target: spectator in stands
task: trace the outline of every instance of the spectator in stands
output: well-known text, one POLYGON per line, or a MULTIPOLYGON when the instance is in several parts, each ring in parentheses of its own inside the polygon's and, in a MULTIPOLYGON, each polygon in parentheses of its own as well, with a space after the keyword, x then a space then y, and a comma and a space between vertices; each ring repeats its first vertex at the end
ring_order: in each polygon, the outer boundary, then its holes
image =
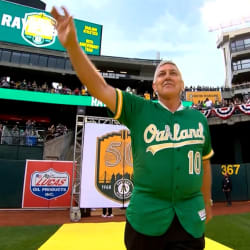
POLYGON ((250 104, 250 98, 247 96, 245 100, 246 105, 247 104, 250 104))
POLYGON ((226 106, 234 107, 235 103, 234 105, 234 101, 235 100, 231 99, 228 101, 228 105, 226 106))
POLYGON ((29 119, 28 121, 27 119, 25 132, 27 136, 31 136, 32 135, 33 125, 31 120, 29 119))
POLYGON ((48 86, 47 82, 45 82, 43 83, 41 89, 42 87, 42 92, 48 92, 48 86))
POLYGON ((10 83, 5 79, 4 79, 1 84, 1 86, 5 88, 9 88, 10 87, 10 83))
POLYGON ((19 80, 15 82, 15 89, 20 89, 21 87, 21 80, 20 82, 19 80))
POLYGON ((132 94, 133 94, 137 95, 137 91, 134 87, 132 90, 132 94))
POLYGON ((57 93, 62 93, 62 89, 63 87, 62 83, 59 83, 59 84, 56 90, 57 90, 57 93))
POLYGON ((63 126, 60 122, 56 127, 55 134, 55 136, 59 136, 64 134, 64 124, 63 126))
MULTIPOLYGON (((31 91, 34 89, 32 89, 32 85, 31 81, 28 81, 27 85, 27 89, 31 91)), ((17 88, 18 88, 18 87, 17 86, 17 88)))
POLYGON ((20 129, 20 145, 25 145, 26 141, 26 134, 24 130, 22 129, 20 129))
POLYGON ((61 90, 61 94, 67 94, 67 90, 66 85, 64 85, 61 90))
POLYGON ((216 108, 220 108, 221 106, 221 101, 220 103, 217 97, 214 104, 215 109, 216 108))
POLYGON ((62 89, 62 84, 60 83, 56 83, 56 84, 54 87, 52 84, 53 90, 54 88, 53 93, 61 93, 62 89))
POLYGON ((150 93, 146 90, 144 94, 144 98, 147 100, 148 100, 152 99, 150 97, 150 93))
POLYGON ((11 144, 12 142, 11 131, 9 130, 7 124, 8 126, 8 121, 4 121, 3 127, 2 129, 1 144, 11 144))
POLYGON ((66 125, 64 125, 63 132, 64 135, 68 133, 68 129, 66 125))
POLYGON ((49 134, 54 134, 55 132, 55 126, 53 123, 48 129, 49 134))
POLYGON ((228 100, 224 99, 222 99, 222 102, 221 107, 227 107, 228 105, 228 100))
POLYGON ((11 131, 12 139, 12 144, 15 144, 16 145, 20 143, 20 142, 19 138, 20 134, 18 126, 18 123, 16 123, 12 129, 11 131))
POLYGON ((48 126, 48 130, 46 136, 45 135, 46 139, 45 140, 47 141, 56 137, 67 134, 68 133, 68 129, 67 126, 60 123, 58 123, 58 124, 55 128, 55 126, 53 123, 49 128, 48 126))
POLYGON ((212 100, 211 100, 208 98, 207 97, 204 103, 205 103, 205 108, 210 109, 212 108, 213 104, 212 100))
POLYGON ((47 135, 45 137, 46 142, 47 141, 53 139, 55 136, 55 125, 53 124, 49 127, 48 128, 47 135))
POLYGON ((72 90, 71 89, 67 87, 67 93, 68 95, 72 95, 72 90))
POLYGON ((194 103, 192 103, 192 108, 194 109, 198 109, 198 105, 194 103))
POLYGON ((198 110, 202 110, 203 106, 203 101, 198 100, 197 107, 198 110))
POLYGON ((84 85, 82 85, 81 90, 81 95, 86 96, 84 95, 88 95, 88 91, 86 86, 84 85))
POLYGON ((21 82, 20 88, 24 90, 28 89, 27 88, 27 83, 25 79, 21 82))
POLYGON ((1 122, 0 125, 0 142, 1 144, 1 140, 3 128, 3 124, 1 122))
POLYGON ((15 81, 11 80, 10 83, 10 88, 14 89, 15 87, 15 81))
POLYGON ((56 128, 54 124, 52 124, 48 129, 48 130, 50 133, 50 134, 54 135, 56 131, 56 128))
POLYGON ((51 13, 57 22, 58 38, 66 49, 71 60, 73 67, 82 83, 86 84, 91 95, 103 102, 115 115, 115 119, 128 126, 131 132, 131 140, 133 140, 133 150, 134 190, 126 214, 125 243, 128 250, 167 249, 204 249, 204 234, 205 220, 211 219, 211 172, 209 159, 213 154, 210 141, 209 129, 206 118, 199 112, 191 109, 185 109, 181 104, 180 95, 184 85, 180 71, 174 63, 164 61, 157 66, 152 87, 158 96, 159 103, 148 101, 121 90, 117 90, 107 83, 103 77, 98 73, 88 57, 79 46, 73 19, 64 7, 64 15, 60 14, 54 7, 51 13), (191 166, 190 161, 195 151, 195 169, 191 166), (189 133, 191 129, 198 132, 189 133))
POLYGON ((235 97, 233 101, 234 103, 234 105, 241 105, 242 103, 242 102, 239 97, 235 97))
POLYGON ((34 131, 36 130, 36 120, 33 120, 32 123, 32 129, 34 135, 34 131))
POLYGON ((74 89, 73 92, 74 95, 80 95, 80 91, 78 87, 74 89))
POLYGON ((38 87, 37 82, 34 80, 32 84, 32 90, 36 91, 38 87))
POLYGON ((126 90, 125 91, 129 93, 132 93, 132 90, 130 86, 127 86, 126 90))

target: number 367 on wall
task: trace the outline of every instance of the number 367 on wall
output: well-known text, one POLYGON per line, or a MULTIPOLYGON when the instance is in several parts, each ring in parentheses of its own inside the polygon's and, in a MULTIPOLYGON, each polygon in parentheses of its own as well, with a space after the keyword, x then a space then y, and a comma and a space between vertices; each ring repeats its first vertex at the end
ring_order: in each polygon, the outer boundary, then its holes
POLYGON ((221 171, 222 175, 225 175, 227 173, 230 175, 234 175, 232 174, 238 175, 239 170, 240 168, 240 164, 227 164, 229 165, 224 164, 222 165, 221 166, 221 171))

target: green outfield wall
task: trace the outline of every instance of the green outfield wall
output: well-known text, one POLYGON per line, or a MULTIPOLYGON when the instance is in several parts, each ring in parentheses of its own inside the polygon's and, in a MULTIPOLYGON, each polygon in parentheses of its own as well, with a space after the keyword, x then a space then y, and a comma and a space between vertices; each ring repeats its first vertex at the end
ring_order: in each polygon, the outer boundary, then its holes
POLYGON ((213 164, 212 167, 212 198, 215 202, 218 201, 225 201, 225 197, 223 192, 222 191, 222 185, 223 175, 227 172, 228 172, 232 181, 232 200, 238 201, 241 200, 250 200, 250 163, 247 163, 243 164, 213 164))
POLYGON ((1 178, 0 187, 0 208, 21 208, 22 204, 22 198, 23 188, 24 176, 26 160, 7 160, 1 159, 0 162, 0 174, 1 178))
POLYGON ((15 160, 22 160, 31 159, 42 160, 43 158, 43 146, 38 146, 40 147, 35 146, 31 146, 13 145, 1 144, 0 147, 0 159, 10 160, 8 159, 15 160))
MULTIPOLYGON (((212 198, 214 202, 220 202, 225 201, 224 193, 222 191, 222 184, 223 174, 225 171, 229 172, 233 183, 232 198, 233 201, 243 201, 250 200, 250 163, 245 164, 221 164, 212 165, 212 198)), ((22 198, 23 186, 26 160, 14 160, 0 159, 0 175, 2 180, 0 183, 0 208, 21 208, 22 204, 22 198)))

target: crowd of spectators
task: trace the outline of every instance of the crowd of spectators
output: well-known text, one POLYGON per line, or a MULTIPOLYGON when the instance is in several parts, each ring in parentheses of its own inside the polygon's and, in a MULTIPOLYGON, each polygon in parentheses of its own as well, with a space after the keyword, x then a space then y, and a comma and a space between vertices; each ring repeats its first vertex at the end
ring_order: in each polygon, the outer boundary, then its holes
POLYGON ((0 144, 23 145, 33 146, 38 145, 43 145, 47 141, 59 136, 64 135, 68 133, 68 128, 64 125, 60 123, 55 126, 53 123, 50 127, 39 124, 36 124, 36 121, 28 120, 24 123, 16 122, 10 125, 8 121, 0 121, 0 144))
POLYGON ((68 129, 67 126, 60 123, 56 126, 53 124, 52 125, 48 127, 45 139, 45 141, 47 141, 56 137, 67 134, 68 133, 68 129))
POLYGON ((217 100, 214 101, 216 102, 212 102, 209 98, 207 98, 203 101, 198 101, 198 103, 197 104, 193 104, 192 107, 199 110, 205 109, 218 108, 227 107, 244 104, 250 104, 250 100, 249 96, 242 96, 242 98, 236 97, 234 97, 230 99, 222 99, 221 101, 217 100))
POLYGON ((222 91, 226 88, 220 87, 215 87, 205 86, 201 86, 197 85, 199 86, 187 86, 185 87, 185 91, 222 91))
MULTIPOLYGON (((7 88, 24 90, 35 91, 50 93, 54 93, 70 95, 84 95, 82 96, 89 95, 86 86, 76 87, 72 89, 66 85, 62 83, 53 82, 51 83, 44 82, 38 84, 36 80, 32 81, 27 81, 25 79, 18 81, 14 81, 9 78, 11 77, 2 77, 0 80, 0 88, 7 88)), ((186 86, 182 97, 185 101, 185 92, 192 91, 194 92, 199 91, 223 91, 221 92, 231 91, 235 89, 239 89, 250 88, 250 82, 245 82, 241 84, 235 84, 232 88, 226 87, 221 87, 203 86, 197 85, 199 86, 186 86)), ((127 86, 125 91, 129 92, 143 96, 147 99, 157 99, 157 96, 153 93, 151 87, 149 90, 145 90, 144 94, 142 93, 137 93, 137 89, 127 86)))
MULTIPOLYGON (((7 124, 0 121, 0 143, 28 145, 38 144, 69 132, 66 126, 60 123, 56 125, 52 124, 46 128, 39 128, 35 121, 28 120, 25 124, 21 124, 18 122, 11 127, 7 124)), ((0 80, 0 88, 7 88, 52 93, 75 95, 88 95, 87 89, 83 86, 81 88, 77 87, 72 89, 61 83, 54 82, 50 84, 46 82, 39 84, 35 81, 27 81, 24 79, 21 81, 14 81, 7 77, 2 77, 0 80)), ((232 98, 212 101, 208 97, 204 100, 199 100, 198 103, 193 103, 191 107, 200 110, 215 108, 228 107, 243 104, 250 104, 250 99, 248 95, 235 96, 232 98)), ((196 87, 192 86, 188 87, 186 86, 181 98, 183 100, 185 100, 187 90, 188 91, 230 91, 237 87, 238 88, 250 88, 250 82, 246 82, 238 86, 237 85, 232 88, 199 86, 196 87)), ((137 89, 127 86, 125 91, 135 94, 139 94, 147 100, 157 100, 157 95, 151 90, 145 90, 144 94, 137 93, 137 89)))
POLYGON ((64 84, 64 85, 61 83, 53 82, 49 84, 45 82, 41 84, 37 83, 37 81, 26 81, 26 78, 21 81, 14 81, 9 79, 11 78, 7 77, 2 77, 0 81, 0 87, 3 88, 17 89, 22 90, 35 91, 49 93, 54 93, 72 95, 89 95, 85 86, 83 86, 80 88, 77 87, 73 89, 70 88, 64 84))
POLYGON ((185 87, 185 91, 223 91, 221 92, 231 91, 235 89, 245 89, 250 88, 250 82, 245 82, 241 83, 235 83, 231 86, 233 87, 226 87, 220 86, 222 87, 205 86, 187 86, 185 87))

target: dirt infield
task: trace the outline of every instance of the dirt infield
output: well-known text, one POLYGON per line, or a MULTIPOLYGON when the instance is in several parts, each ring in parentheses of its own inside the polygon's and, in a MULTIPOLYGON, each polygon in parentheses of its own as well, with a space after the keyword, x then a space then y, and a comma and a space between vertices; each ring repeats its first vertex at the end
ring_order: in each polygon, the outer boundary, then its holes
MULTIPOLYGON (((71 223, 69 211, 68 209, 64 210, 24 210, 20 209, 16 210, 10 210, 0 210, 0 226, 13 226, 36 225, 53 225, 58 224, 71 223)), ((231 207, 227 207, 225 203, 215 203, 213 206, 213 216, 220 215, 244 213, 250 212, 250 201, 245 201, 243 202, 233 202, 233 205, 231 207)), ((113 209, 114 218, 101 218, 101 209, 96 209, 98 210, 91 211, 91 216, 87 217, 82 217, 80 221, 81 223, 96 222, 117 222, 125 220, 125 210, 119 209, 113 209)))

